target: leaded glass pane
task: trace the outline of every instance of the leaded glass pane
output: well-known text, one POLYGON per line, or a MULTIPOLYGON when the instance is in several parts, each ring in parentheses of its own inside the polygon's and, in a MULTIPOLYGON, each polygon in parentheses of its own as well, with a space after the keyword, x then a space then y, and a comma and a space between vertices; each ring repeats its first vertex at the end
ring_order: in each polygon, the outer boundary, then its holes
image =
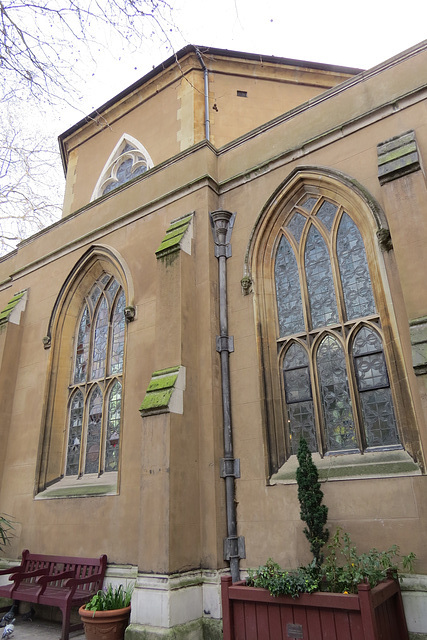
POLYGON ((367 327, 363 327, 358 333, 353 346, 353 353, 366 435, 367 445, 371 447, 376 446, 382 446, 398 444, 399 440, 385 360, 380 337, 375 331, 367 327))
POLYGON ((288 240, 282 235, 276 256, 275 267, 275 279, 280 335, 293 334, 304 330, 304 322, 298 269, 295 255, 288 240))
POLYGON ((125 329, 125 318, 124 314, 125 302, 125 296, 123 290, 119 296, 116 303, 113 316, 113 332, 112 341, 111 364, 110 366, 112 374, 120 373, 123 369, 124 343, 125 329))
POLYGON ((89 405, 88 423, 86 447, 86 456, 85 473, 98 473, 99 469, 100 443, 102 419, 102 395, 98 386, 96 386, 94 391, 91 393, 89 405))
POLYGON ((297 211, 292 217, 286 227, 292 234, 296 241, 299 242, 301 237, 302 233, 306 220, 304 216, 297 211))
POLYGON ((303 204, 298 203, 299 205, 307 211, 310 212, 313 208, 317 201, 317 198, 312 197, 308 197, 303 203, 303 204))
POLYGON ((133 162, 133 158, 125 158, 120 164, 118 168, 116 176, 118 184, 114 185, 122 184, 126 182, 130 179, 133 162))
POLYGON ((382 342, 380 336, 372 329, 368 327, 364 326, 358 331, 353 347, 353 354, 356 356, 367 354, 379 351, 382 351, 382 342))
POLYGON ((118 284, 117 280, 113 279, 113 280, 107 289, 107 294, 110 301, 111 302, 113 301, 116 293, 119 287, 119 282, 118 284))
POLYGON ((309 230, 305 252, 305 261, 306 277, 310 304, 312 327, 315 328, 338 322, 338 313, 332 276, 329 253, 325 243, 319 231, 313 226, 309 230))
POLYGON ((84 405, 82 392, 78 391, 73 397, 71 404, 69 418, 69 427, 67 452, 66 475, 78 475, 79 469, 79 462, 81 447, 83 416, 83 409, 84 405))
POLYGON ((359 231, 354 223, 345 212, 339 226, 337 241, 337 253, 347 316, 350 320, 376 313, 370 276, 363 241, 359 231))
POLYGON ((89 297, 93 308, 95 307, 98 300, 101 294, 101 290, 98 284, 96 283, 93 287, 90 293, 89 297))
POLYGON ((300 439, 303 435, 307 442, 311 451, 315 451, 317 448, 314 413, 312 398, 307 354, 301 345, 293 343, 287 352, 284 361, 283 369, 286 401, 287 405, 289 435, 291 446, 291 452, 295 455, 297 452, 300 439))
POLYGON ((351 404, 344 352, 336 339, 331 336, 326 336, 320 344, 317 355, 317 365, 319 377, 320 393, 326 431, 326 448, 330 451, 353 449, 357 447, 352 409, 351 404))
POLYGON ((368 447, 381 446, 387 446, 399 444, 399 440, 395 418, 390 388, 383 388, 366 391, 360 394, 367 444, 368 447))
POLYGON ((108 407, 107 437, 106 440, 106 450, 105 471, 118 471, 118 466, 120 433, 121 407, 121 391, 122 389, 120 384, 117 380, 114 384, 110 393, 108 407))
POLYGON ((105 367, 107 350, 108 334, 108 324, 109 318, 107 301, 104 297, 98 309, 95 321, 95 329, 93 339, 93 351, 92 364, 91 379, 98 379, 104 377, 105 373, 105 367))
POLYGON ((89 352, 90 334, 90 317, 88 307, 85 305, 83 313, 80 321, 77 339, 77 343, 75 359, 74 374, 73 382, 76 384, 86 381, 89 352))
POLYGON ((336 204, 326 201, 321 205, 315 217, 319 218, 329 231, 331 231, 332 225, 338 208, 336 204))

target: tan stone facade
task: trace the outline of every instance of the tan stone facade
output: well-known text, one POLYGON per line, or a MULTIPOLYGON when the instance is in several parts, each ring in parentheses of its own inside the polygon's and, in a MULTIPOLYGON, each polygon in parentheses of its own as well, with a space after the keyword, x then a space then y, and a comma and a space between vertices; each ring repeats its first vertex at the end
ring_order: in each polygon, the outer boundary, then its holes
MULTIPOLYGON (((424 276, 424 248, 427 243, 425 160, 427 153, 427 43, 422 44, 367 72, 209 49, 197 52, 190 46, 61 136, 60 141, 67 177, 63 219, 25 242, 0 262, 0 364, 2 511, 16 517, 18 533, 6 555, 16 559, 22 550, 89 556, 107 553, 112 580, 137 579, 129 638, 148 630, 153 636, 178 627, 184 637, 200 638, 219 633, 219 574, 229 566, 224 557, 228 509, 220 462, 224 458, 222 349, 229 353, 230 422, 240 471, 235 479, 237 531, 246 548, 239 562, 241 570, 261 564, 270 556, 289 569, 310 559, 299 513, 283 366, 290 344, 306 345, 313 388, 314 433, 331 529, 341 524, 362 550, 394 544, 417 554, 417 581, 405 597, 410 631, 427 634, 427 622, 418 618, 422 592, 427 590, 425 453, 427 444, 427 288, 424 276), (73 381, 82 308, 105 273, 123 290, 128 315, 123 325, 123 366, 97 381, 103 400, 99 416, 100 439, 94 450, 98 473, 86 472, 90 449, 85 443, 94 411, 90 404, 94 380, 80 385, 84 396, 82 436, 75 441, 79 474, 68 473, 70 414, 77 392, 73 381), (307 222, 300 246, 307 242, 309 223, 329 239, 339 318, 318 329, 310 319, 310 288, 301 277, 303 314, 308 332, 280 334, 274 264, 280 239, 296 210, 307 222), (371 444, 363 426, 364 408, 352 348, 362 325, 382 338, 396 423, 394 441, 371 444), (333 203, 352 220, 362 237, 376 306, 353 323, 340 274, 344 271, 333 246, 339 234, 338 219, 322 225, 313 220, 321 202, 333 203), (350 375, 349 396, 355 419, 353 443, 341 455, 332 443, 322 408, 322 374, 315 366, 325 337, 341 344, 350 375), (209 213, 220 210, 235 213, 224 253, 228 333, 234 339, 217 347, 221 331, 224 294, 209 213), (118 433, 118 456, 110 452, 110 391, 116 381, 122 388, 118 433), (126 153, 133 169, 145 154, 147 170, 125 182, 118 173, 126 153), (95 187, 111 183, 118 188, 101 192, 95 187)), ((115 342, 113 314, 105 328, 107 352, 115 342)), ((290 236, 301 273, 308 268, 297 241, 290 236)), ((96 342, 103 333, 95 325, 86 329, 96 342)))

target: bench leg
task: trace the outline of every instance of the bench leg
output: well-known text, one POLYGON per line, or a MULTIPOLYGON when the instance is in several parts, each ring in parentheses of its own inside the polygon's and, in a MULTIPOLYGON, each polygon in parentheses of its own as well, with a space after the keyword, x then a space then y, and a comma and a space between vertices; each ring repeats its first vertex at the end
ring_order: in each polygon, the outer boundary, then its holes
POLYGON ((71 605, 67 603, 65 607, 61 608, 62 618, 62 629, 61 636, 60 640, 69 640, 70 625, 71 609, 71 605))

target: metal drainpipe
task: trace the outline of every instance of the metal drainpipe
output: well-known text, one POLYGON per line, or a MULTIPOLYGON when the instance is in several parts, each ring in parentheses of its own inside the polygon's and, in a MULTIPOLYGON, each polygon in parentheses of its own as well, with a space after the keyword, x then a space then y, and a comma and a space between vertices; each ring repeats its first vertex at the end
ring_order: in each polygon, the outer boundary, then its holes
POLYGON ((231 255, 231 247, 230 240, 236 214, 227 211, 219 210, 210 213, 210 217, 215 246, 215 255, 218 259, 219 291, 219 308, 220 334, 216 339, 216 349, 220 353, 221 365, 222 398, 223 412, 224 444, 224 458, 220 460, 221 477, 225 479, 227 525, 227 537, 224 541, 224 559, 229 561, 231 574, 233 583, 240 579, 239 560, 245 557, 245 550, 244 537, 237 537, 237 524, 235 494, 235 479, 240 477, 240 460, 234 459, 231 411, 231 404, 229 358, 229 354, 234 351, 234 342, 233 337, 228 335, 227 271, 225 262, 231 255))
POLYGON ((201 64, 204 74, 204 93, 205 115, 205 136, 206 140, 210 140, 210 132, 209 109, 209 85, 208 70, 205 64, 200 52, 196 47, 195 51, 198 58, 201 64))

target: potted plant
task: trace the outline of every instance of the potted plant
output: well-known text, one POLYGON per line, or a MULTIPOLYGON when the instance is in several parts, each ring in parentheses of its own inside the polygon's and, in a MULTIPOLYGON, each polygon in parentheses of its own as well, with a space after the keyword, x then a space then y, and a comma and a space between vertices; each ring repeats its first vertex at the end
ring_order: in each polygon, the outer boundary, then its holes
POLYGON ((371 550, 359 555, 348 534, 338 528, 328 547, 328 553, 325 559, 323 549, 329 538, 329 532, 326 526, 328 509, 322 503, 323 497, 317 471, 305 440, 301 439, 298 451, 299 467, 297 471, 298 494, 301 518, 305 523, 304 533, 310 544, 313 560, 309 565, 292 571, 284 571, 271 559, 256 570, 249 570, 247 581, 232 584, 231 577, 222 577, 223 640, 231 640, 258 637, 268 640, 272 638, 306 638, 344 640, 409 640, 399 584, 397 577, 400 566, 411 571, 416 556, 412 553, 400 559, 397 545, 386 551, 371 550))
POLYGON ((122 584, 115 588, 110 584, 105 588, 97 592, 87 604, 80 607, 79 613, 83 623, 85 633, 87 640, 97 640, 101 637, 105 640, 123 640, 126 627, 128 627, 131 607, 131 601, 134 585, 132 584, 125 589, 122 584))

